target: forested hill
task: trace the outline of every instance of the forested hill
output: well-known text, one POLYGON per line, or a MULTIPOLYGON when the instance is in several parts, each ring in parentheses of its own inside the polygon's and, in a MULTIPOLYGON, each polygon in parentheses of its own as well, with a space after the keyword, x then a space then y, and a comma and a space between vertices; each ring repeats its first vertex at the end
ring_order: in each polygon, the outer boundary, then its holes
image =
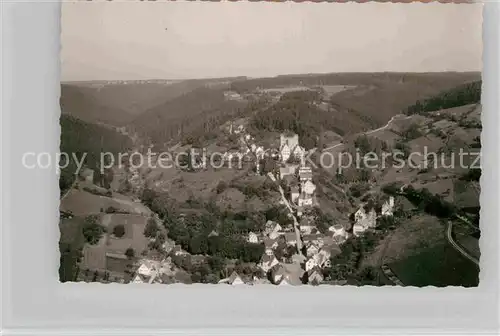
POLYGON ((229 101, 224 98, 224 89, 202 87, 194 90, 181 96, 166 102, 149 110, 134 120, 130 125, 138 134, 148 138, 155 143, 162 143, 167 142, 175 138, 181 138, 189 134, 211 120, 216 120, 222 116, 233 116, 238 114, 240 110, 246 106, 245 102, 229 101))
POLYGON ((132 114, 126 111, 117 104, 110 103, 106 104, 104 100, 98 98, 99 92, 97 89, 90 87, 85 87, 74 85, 62 84, 60 101, 61 111, 63 115, 70 115, 85 121, 95 123, 101 123, 119 126, 124 125, 133 118, 132 114))
POLYGON ((442 109, 446 109, 471 104, 480 103, 481 99, 481 92, 482 80, 460 85, 450 90, 444 91, 437 95, 427 99, 417 102, 406 109, 405 113, 410 115, 413 114, 424 114, 427 112, 437 111, 442 109))
POLYGON ((319 135, 324 131, 330 130, 342 135, 343 131, 334 124, 331 111, 327 111, 320 109, 317 105, 320 100, 320 94, 316 91, 297 91, 284 94, 277 103, 266 109, 257 112, 253 117, 251 125, 260 130, 281 132, 288 131, 292 131, 299 135, 301 145, 308 149, 316 147, 319 135))
POLYGON ((88 122, 101 123, 117 126, 121 126, 127 124, 139 115, 157 106, 161 106, 167 102, 201 87, 219 87, 228 88, 232 80, 244 80, 243 76, 233 78, 198 79, 182 80, 144 80, 110 81, 70 82, 61 84, 61 108, 63 113, 71 115, 88 122))
POLYGON ((122 152, 126 152, 132 147, 132 142, 130 138, 110 128, 86 122, 71 116, 65 115, 61 115, 60 121, 61 129, 61 140, 60 149, 62 153, 67 153, 70 157, 70 165, 61 171, 60 184, 61 191, 65 190, 73 183, 75 171, 77 167, 75 161, 71 157, 73 152, 80 161, 84 153, 87 153, 85 163, 89 167, 96 170, 95 176, 97 176, 97 172, 99 165, 101 152, 108 152, 116 154, 122 152))

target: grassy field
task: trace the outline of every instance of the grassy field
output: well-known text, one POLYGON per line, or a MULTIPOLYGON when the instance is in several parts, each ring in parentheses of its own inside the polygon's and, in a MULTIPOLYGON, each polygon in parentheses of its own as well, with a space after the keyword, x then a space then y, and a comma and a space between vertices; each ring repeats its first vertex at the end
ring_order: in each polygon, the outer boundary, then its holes
POLYGON ((112 272, 117 273, 123 272, 124 267, 131 263, 124 258, 120 258, 128 248, 133 248, 136 256, 139 256, 143 250, 147 249, 148 240, 143 234, 145 226, 147 221, 147 217, 138 215, 124 214, 104 214, 101 220, 101 224, 108 230, 96 245, 92 245, 86 244, 83 249, 83 259, 80 268, 84 270, 86 269, 112 272), (123 225, 125 228, 125 235, 120 238, 112 236, 113 228, 118 225, 123 225))
MULTIPOLYGON (((411 219, 403 221, 393 232, 388 234, 385 238, 380 241, 373 253, 367 256, 363 262, 367 266, 377 266, 383 263, 387 264, 410 257, 424 251, 430 247, 434 246, 440 242, 444 236, 444 228, 435 217, 425 215, 414 215, 411 219)), ((399 204, 403 198, 396 198, 396 204, 399 204)))
POLYGON ((121 211, 132 213, 144 213, 147 209, 143 206, 128 199, 124 196, 116 199, 108 197, 96 195, 82 190, 72 189, 64 200, 61 201, 60 210, 66 212, 70 212, 76 216, 85 216, 91 214, 97 214, 101 212, 101 209, 105 210, 109 207, 113 207, 121 211))
POLYGON ((422 287, 431 285, 436 287, 453 286, 476 287, 479 283, 479 270, 474 264, 462 256, 449 244, 443 241, 443 243, 427 250, 419 254, 393 263, 389 265, 392 270, 405 285, 422 287))

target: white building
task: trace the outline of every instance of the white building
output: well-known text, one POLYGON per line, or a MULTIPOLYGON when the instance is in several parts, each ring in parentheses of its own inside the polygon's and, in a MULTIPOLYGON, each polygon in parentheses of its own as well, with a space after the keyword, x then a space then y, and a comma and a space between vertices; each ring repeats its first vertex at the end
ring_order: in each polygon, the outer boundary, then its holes
POLYGON ((278 223, 269 220, 269 221, 266 222, 264 234, 268 236, 270 237, 268 238, 274 239, 278 237, 279 236, 279 232, 283 229, 282 228, 278 223))
POLYGON ((299 169, 299 178, 301 183, 303 183, 309 180, 312 180, 312 171, 311 167, 307 166, 301 166, 299 169))
POLYGON ((282 134, 280 136, 280 149, 282 162, 287 162, 292 155, 300 159, 302 158, 305 152, 305 149, 299 145, 299 138, 297 134, 292 134, 288 135, 282 134))
POLYGON ((339 224, 334 224, 336 225, 330 226, 328 230, 333 233, 333 236, 338 236, 336 235, 343 236, 347 236, 347 233, 343 225, 339 224))
POLYGON ((308 280, 309 284, 314 284, 319 285, 323 280, 324 279, 320 268, 318 267, 316 267, 308 271, 308 280))
POLYGON ((308 244, 306 248, 306 253, 308 257, 311 257, 319 252, 319 248, 317 244, 311 242, 311 243, 308 244))
POLYGON ((314 183, 310 180, 306 180, 302 185, 302 190, 308 195, 313 195, 316 189, 316 187, 314 183))
POLYGON ((313 200, 312 195, 309 195, 304 192, 302 192, 299 197, 297 201, 297 205, 300 207, 305 207, 312 206, 313 204, 313 200))
POLYGON ((306 261, 305 266, 305 270, 306 272, 312 269, 317 266, 317 263, 315 259, 314 258, 310 258, 306 261))
POLYGON ((391 216, 393 215, 394 207, 394 197, 392 196, 390 196, 388 201, 384 202, 383 206, 382 204, 382 208, 381 215, 384 216, 391 216))
POLYGON ((258 243, 259 241, 257 234, 256 234, 253 232, 249 232, 247 240, 250 243, 258 243))
POLYGON ((365 227, 366 228, 371 228, 376 226, 376 213, 374 209, 369 210, 371 211, 366 212, 364 206, 361 206, 355 214, 355 222, 365 227))

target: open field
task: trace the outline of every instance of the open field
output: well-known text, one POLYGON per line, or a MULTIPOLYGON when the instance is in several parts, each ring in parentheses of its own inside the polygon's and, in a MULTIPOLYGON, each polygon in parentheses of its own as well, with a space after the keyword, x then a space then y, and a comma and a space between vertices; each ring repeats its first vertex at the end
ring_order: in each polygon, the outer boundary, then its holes
POLYGON ((147 217, 137 215, 123 214, 103 214, 101 224, 107 228, 107 231, 96 245, 92 245, 86 244, 83 249, 83 258, 80 268, 85 269, 116 272, 122 272, 124 265, 131 264, 124 255, 125 251, 129 248, 133 248, 136 256, 140 255, 142 251, 146 249, 148 240, 143 234, 145 226, 147 221, 147 217), (112 235, 113 229, 116 225, 124 225, 125 229, 125 235, 121 238, 117 238, 112 235), (114 267, 118 265, 118 268, 114 267))
POLYGON ((303 86, 293 86, 289 87, 282 87, 266 89, 262 90, 262 92, 271 93, 280 93, 282 94, 290 92, 301 91, 305 91, 312 90, 311 88, 303 86))
POLYGON ((379 243, 374 252, 363 261, 366 265, 377 266, 382 263, 386 264, 406 258, 424 251, 442 241, 444 234, 444 228, 435 217, 424 215, 416 215, 410 219, 405 221, 391 233, 390 233, 383 239, 379 243))
POLYGON ((473 263, 466 259, 461 255, 449 244, 445 240, 442 243, 419 254, 393 263, 389 265, 392 270, 403 283, 408 286, 434 286, 438 287, 451 286, 456 286, 473 287, 479 285, 479 270, 473 263))
POLYGON ((101 212, 101 209, 105 210, 109 207, 112 207, 124 212, 135 213, 139 214, 143 213, 147 214, 147 209, 139 203, 136 203, 129 199, 116 199, 104 196, 95 195, 91 193, 82 190, 72 189, 60 204, 60 211, 69 212, 76 216, 85 216, 91 214, 97 214, 101 212))
POLYGON ((354 89, 357 87, 354 85, 323 85, 322 88, 326 93, 329 97, 330 97, 338 93, 348 90, 354 89))
POLYGON ((137 256, 147 247, 148 239, 143 234, 148 218, 140 215, 118 214, 105 214, 102 219, 102 224, 108 228, 107 241, 106 243, 107 247, 107 252, 117 254, 124 254, 128 248, 133 248, 137 256), (123 225, 125 228, 125 234, 122 238, 117 238, 112 235, 113 228, 118 225, 123 225))

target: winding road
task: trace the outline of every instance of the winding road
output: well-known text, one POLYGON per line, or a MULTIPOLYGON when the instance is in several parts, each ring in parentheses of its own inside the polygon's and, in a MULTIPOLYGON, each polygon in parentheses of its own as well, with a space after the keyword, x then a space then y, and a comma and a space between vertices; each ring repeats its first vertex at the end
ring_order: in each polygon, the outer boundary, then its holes
POLYGON ((276 183, 279 189, 281 196, 282 199, 284 203, 289 210, 294 222, 294 229, 296 234, 297 244, 297 248, 299 252, 299 254, 302 249, 303 244, 302 242, 300 232, 300 225, 295 215, 292 207, 288 201, 285 196, 284 191, 280 184, 277 181, 277 180, 274 175, 270 172, 269 171, 268 175, 271 180, 275 183, 276 183))
POLYGON ((448 221, 447 233, 446 235, 449 242, 458 252, 478 266, 479 266, 479 260, 478 260, 472 256, 463 248, 453 239, 453 223, 450 221, 448 221))

